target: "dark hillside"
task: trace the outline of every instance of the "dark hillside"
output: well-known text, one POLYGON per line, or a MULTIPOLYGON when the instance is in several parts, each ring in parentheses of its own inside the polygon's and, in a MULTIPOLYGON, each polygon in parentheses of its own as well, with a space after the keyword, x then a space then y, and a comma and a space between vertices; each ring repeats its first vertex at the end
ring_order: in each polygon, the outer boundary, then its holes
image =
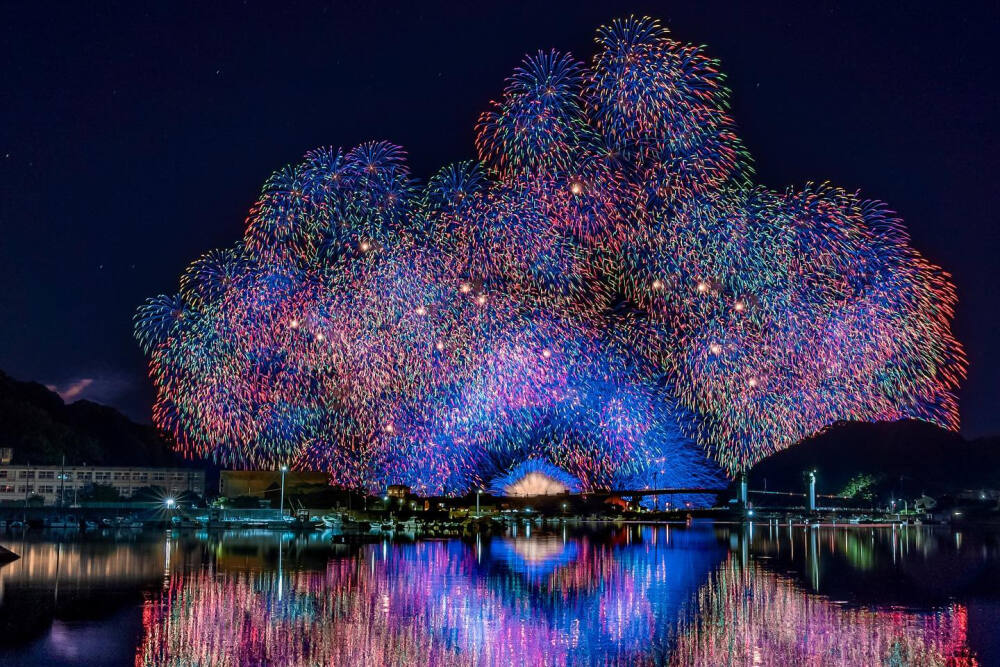
POLYGON ((14 447, 14 463, 58 464, 64 454, 67 464, 166 466, 202 464, 199 462, 186 461, 172 451, 169 442, 152 426, 135 423, 113 408, 86 401, 78 401, 68 405, 55 393, 38 383, 18 381, 0 372, 0 447, 14 447))
POLYGON ((968 441, 958 434, 923 421, 906 420, 880 423, 842 422, 757 464, 750 472, 750 487, 756 489, 763 488, 765 478, 769 489, 798 490, 803 488, 803 472, 817 470, 817 489, 819 493, 839 494, 861 475, 871 476, 874 495, 916 496, 922 493, 937 495, 981 488, 1000 488, 1000 438, 994 437, 968 441))

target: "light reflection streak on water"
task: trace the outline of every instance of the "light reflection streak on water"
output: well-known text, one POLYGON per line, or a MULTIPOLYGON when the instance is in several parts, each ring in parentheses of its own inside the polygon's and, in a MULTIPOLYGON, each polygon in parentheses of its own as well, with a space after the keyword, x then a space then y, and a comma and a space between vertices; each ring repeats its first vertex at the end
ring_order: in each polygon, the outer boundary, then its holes
POLYGON ((679 623, 682 630, 671 657, 671 664, 711 667, 724 664, 825 665, 977 665, 966 646, 968 612, 964 606, 953 604, 928 614, 907 613, 901 610, 875 610, 847 607, 813 594, 805 594, 790 578, 762 569, 752 563, 745 567, 731 557, 699 591, 696 603, 679 623))
POLYGON ((266 660, 289 664, 468 664, 471 659, 486 664, 566 664, 578 648, 624 657, 639 657, 670 634, 668 620, 676 617, 685 595, 722 555, 720 551, 698 564, 694 551, 672 551, 633 541, 629 549, 574 538, 564 543, 556 536, 482 541, 482 564, 474 543, 428 542, 395 546, 387 560, 375 559, 372 544, 355 557, 329 561, 325 572, 287 571, 284 599, 275 594, 277 573, 269 572, 237 572, 211 576, 201 571, 176 573, 160 599, 146 606, 146 635, 137 660, 143 664, 258 664, 266 660))
MULTIPOLYGON (((975 665, 966 648, 967 612, 961 604, 950 604, 925 613, 842 605, 806 589, 819 589, 820 543, 826 551, 841 548, 834 533, 819 539, 820 529, 801 530, 806 545, 806 577, 802 582, 757 564, 750 553, 754 536, 748 528, 738 529, 728 554, 701 540, 697 531, 673 530, 628 527, 608 543, 562 534, 498 538, 473 542, 433 541, 391 545, 386 541, 361 547, 356 555, 328 561, 325 570, 234 571, 176 570, 158 598, 148 602, 144 614, 145 635, 137 655, 137 664, 434 664, 561 664, 605 662, 690 665, 751 664, 800 665, 935 664, 975 665)), ((868 549, 872 538, 852 531, 851 547, 868 549)), ((861 555, 855 558, 863 567, 872 557, 861 555)))

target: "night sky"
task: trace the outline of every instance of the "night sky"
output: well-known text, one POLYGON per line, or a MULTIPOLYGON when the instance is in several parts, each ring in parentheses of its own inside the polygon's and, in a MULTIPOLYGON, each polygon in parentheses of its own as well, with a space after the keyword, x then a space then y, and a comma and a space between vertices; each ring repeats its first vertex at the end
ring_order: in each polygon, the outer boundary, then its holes
POLYGON ((175 291, 183 267, 208 249, 231 245, 242 233, 243 218, 269 173, 319 145, 350 145, 384 138, 407 148, 415 174, 425 178, 444 163, 474 157, 473 125, 525 53, 554 47, 590 60, 597 25, 630 13, 658 16, 679 40, 706 44, 722 64, 733 92, 733 114, 755 161, 758 182, 777 189, 825 180, 887 202, 905 219, 916 249, 953 274, 961 298, 954 329, 967 350, 971 369, 960 396, 965 435, 1000 433, 1000 309, 996 211, 1000 210, 997 69, 1000 11, 996 2, 954 12, 937 3, 791 3, 762 8, 763 3, 699 2, 399 3, 159 3, 6 3, 0 14, 0 370, 57 387, 67 399, 85 398, 108 403, 148 422, 152 394, 143 357, 132 337, 132 313, 146 297, 175 291))

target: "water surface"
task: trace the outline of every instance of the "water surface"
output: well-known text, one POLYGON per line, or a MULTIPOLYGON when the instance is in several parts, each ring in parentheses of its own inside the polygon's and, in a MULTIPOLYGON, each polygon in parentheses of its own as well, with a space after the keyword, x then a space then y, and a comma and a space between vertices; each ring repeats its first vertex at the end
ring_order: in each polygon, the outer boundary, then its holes
POLYGON ((2 535, 0 543, 24 556, 0 569, 0 664, 280 665, 655 664, 698 665, 985 665, 1000 664, 1000 642, 992 636, 1000 617, 1000 541, 995 534, 935 528, 695 525, 596 525, 521 529, 505 536, 470 540, 383 541, 363 544, 332 544, 329 533, 304 536, 269 532, 52 534, 2 535))

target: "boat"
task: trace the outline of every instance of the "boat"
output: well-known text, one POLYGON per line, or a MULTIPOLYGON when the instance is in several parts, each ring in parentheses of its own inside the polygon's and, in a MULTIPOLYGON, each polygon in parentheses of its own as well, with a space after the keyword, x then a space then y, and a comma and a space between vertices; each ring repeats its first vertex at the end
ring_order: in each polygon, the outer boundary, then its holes
POLYGON ((343 526, 343 519, 341 515, 337 514, 326 514, 319 517, 323 525, 327 528, 339 528, 343 526))
POLYGON ((397 524, 392 521, 387 521, 383 522, 373 522, 371 525, 371 532, 376 533, 389 533, 394 532, 397 528, 397 524))

